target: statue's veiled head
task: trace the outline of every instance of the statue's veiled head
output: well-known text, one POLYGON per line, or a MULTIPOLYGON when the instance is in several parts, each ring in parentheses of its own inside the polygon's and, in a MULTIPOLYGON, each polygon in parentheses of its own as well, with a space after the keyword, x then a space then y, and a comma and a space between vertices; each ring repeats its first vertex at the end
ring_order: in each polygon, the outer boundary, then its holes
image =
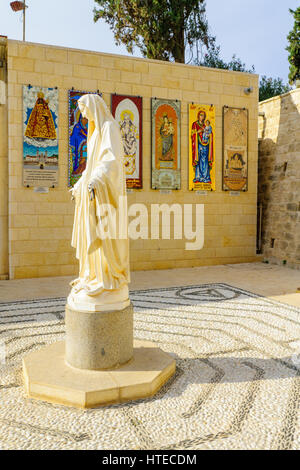
POLYGON ((113 119, 111 114, 103 99, 97 94, 86 94, 81 97, 78 101, 78 105, 82 116, 90 121, 94 121, 96 127, 100 131, 105 121, 111 120, 113 119))

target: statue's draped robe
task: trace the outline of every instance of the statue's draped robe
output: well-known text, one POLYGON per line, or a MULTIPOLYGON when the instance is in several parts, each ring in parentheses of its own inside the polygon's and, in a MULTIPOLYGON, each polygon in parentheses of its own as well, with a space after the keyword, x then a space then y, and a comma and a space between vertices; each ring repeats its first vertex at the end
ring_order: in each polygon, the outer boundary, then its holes
POLYGON ((80 270, 79 277, 72 285, 82 288, 90 295, 98 295, 103 289, 108 290, 118 289, 129 282, 129 249, 127 219, 126 183, 123 164, 124 154, 119 126, 112 117, 102 98, 96 95, 84 95, 79 101, 79 105, 82 112, 89 120, 89 134, 87 148, 87 167, 74 189, 76 205, 72 239, 72 245, 76 250, 76 255, 80 263, 80 270), (116 235, 124 239, 103 236, 103 228, 101 216, 101 206, 109 204, 105 231, 112 235, 117 228, 116 235), (91 181, 94 183, 95 199, 91 201, 88 185, 91 181), (90 129, 94 127, 92 135, 90 129), (95 125, 91 125, 93 121, 95 125))

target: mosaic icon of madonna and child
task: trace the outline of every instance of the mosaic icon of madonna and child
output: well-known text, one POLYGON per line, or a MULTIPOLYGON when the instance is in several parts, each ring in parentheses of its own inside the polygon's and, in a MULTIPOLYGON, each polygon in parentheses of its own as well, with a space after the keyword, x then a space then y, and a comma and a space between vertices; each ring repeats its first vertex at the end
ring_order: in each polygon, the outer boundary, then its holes
POLYGON ((111 108, 113 117, 115 118, 119 125, 123 143, 124 155, 124 164, 127 189, 142 189, 143 185, 142 178, 142 155, 143 147, 142 143, 143 133, 143 126, 142 122, 143 116, 143 99, 139 96, 133 96, 113 94, 111 98, 111 108))
POLYGON ((33 169, 37 168, 42 169, 57 169, 58 165, 58 90, 51 88, 34 87, 30 85, 23 85, 23 154, 24 166, 28 169, 33 169))
POLYGON ((175 131, 172 119, 169 118, 168 114, 164 114, 162 124, 160 128, 161 146, 161 155, 159 156, 159 160, 164 161, 174 161, 174 139, 175 131))
POLYGON ((198 119, 192 124, 192 153, 193 165, 195 172, 195 177, 193 181, 195 183, 211 183, 211 173, 214 157, 213 149, 214 143, 214 136, 210 120, 208 120, 206 111, 200 110, 198 114, 198 119))

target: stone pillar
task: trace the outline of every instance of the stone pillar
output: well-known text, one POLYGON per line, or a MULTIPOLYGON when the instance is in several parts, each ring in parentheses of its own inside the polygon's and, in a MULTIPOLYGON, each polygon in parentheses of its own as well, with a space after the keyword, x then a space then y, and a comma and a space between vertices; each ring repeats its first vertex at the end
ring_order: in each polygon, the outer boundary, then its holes
POLYGON ((119 367, 132 359, 133 355, 133 308, 131 303, 127 308, 118 311, 100 312, 84 312, 71 310, 67 305, 65 322, 66 326, 66 363, 71 366, 79 369, 100 371, 119 367))
POLYGON ((39 350, 30 353, 23 360, 23 370, 24 382, 27 395, 32 398, 86 409, 116 403, 121 403, 153 396, 169 379, 175 373, 176 365, 174 358, 160 349, 156 344, 142 340, 133 340, 133 308, 131 304, 122 310, 99 312, 87 312, 71 310, 69 306, 66 307, 66 341, 51 344, 39 350))

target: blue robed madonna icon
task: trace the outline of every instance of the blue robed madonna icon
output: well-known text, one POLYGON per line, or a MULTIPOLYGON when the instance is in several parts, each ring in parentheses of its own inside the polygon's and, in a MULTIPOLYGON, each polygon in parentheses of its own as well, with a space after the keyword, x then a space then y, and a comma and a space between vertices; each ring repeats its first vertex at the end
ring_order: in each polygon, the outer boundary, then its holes
POLYGON ((195 183, 206 183, 211 184, 211 171, 213 163, 213 151, 214 137, 210 121, 207 118, 207 113, 202 109, 198 114, 198 119, 192 124, 192 156, 193 166, 195 170, 195 177, 193 181, 195 183))
POLYGON ((77 108, 74 113, 75 115, 75 122, 70 138, 70 145, 73 151, 73 174, 79 173, 79 165, 83 147, 86 146, 88 127, 88 120, 81 115, 79 108, 77 108))

